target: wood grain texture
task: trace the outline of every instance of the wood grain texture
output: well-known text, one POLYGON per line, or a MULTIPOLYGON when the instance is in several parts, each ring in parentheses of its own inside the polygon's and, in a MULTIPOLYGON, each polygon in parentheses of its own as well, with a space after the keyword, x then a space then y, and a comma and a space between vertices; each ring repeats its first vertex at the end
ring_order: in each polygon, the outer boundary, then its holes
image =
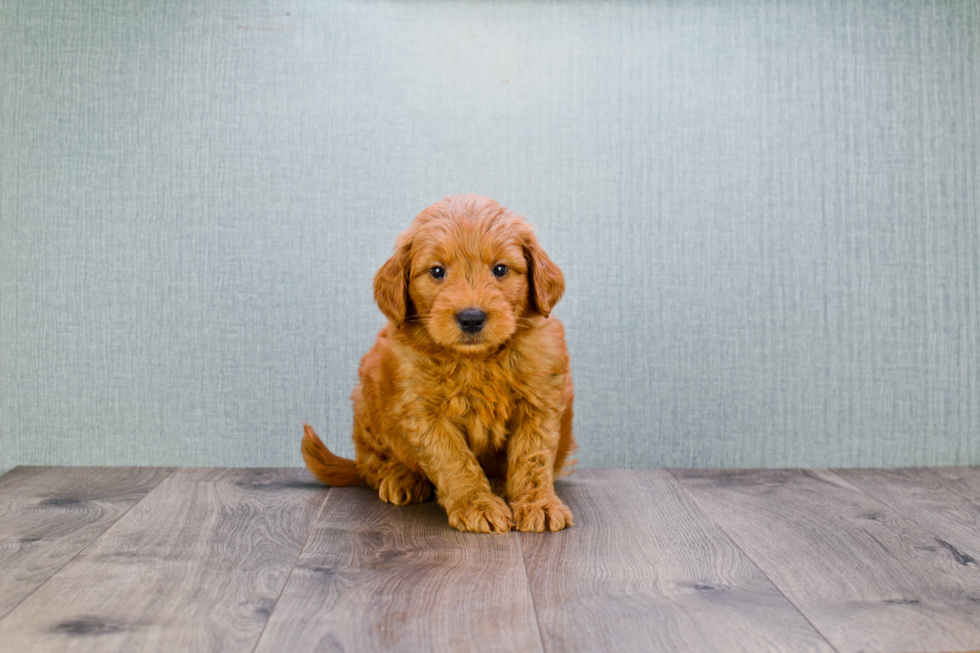
POLYGON ((541 646, 517 534, 485 535, 458 532, 449 528, 445 512, 433 502, 400 508, 380 502, 376 491, 360 488, 334 488, 256 650, 263 653, 312 650, 379 651, 541 651, 541 646))
POLYGON ((833 651, 829 645, 750 561, 702 511, 669 474, 661 470, 580 470, 559 485, 559 492, 575 515, 576 527, 558 534, 521 534, 525 559, 545 649, 556 652, 571 651, 833 651))
POLYGON ((949 480, 948 488, 952 491, 963 497, 975 505, 980 505, 980 466, 972 467, 941 467, 929 468, 937 474, 949 480))
POLYGON ((939 470, 927 468, 883 469, 857 469, 841 470, 834 472, 856 485, 869 494, 894 508, 933 534, 936 546, 943 548, 961 565, 974 568, 980 575, 980 467, 939 470))
POLYGON ((305 470, 230 469, 226 470, 186 469, 173 473, 102 536, 0 622, 0 650, 21 651, 159 651, 248 650, 254 646, 325 499, 327 490, 310 480, 305 470))
POLYGON ((937 544, 936 534, 837 475, 825 470, 751 470, 747 471, 695 471, 674 473, 700 504, 832 644, 841 652, 912 651, 960 651, 980 648, 980 572, 975 565, 964 565, 945 547, 937 544))
POLYGON ((67 468, 19 467, 0 477, 0 618, 7 614, 117 520, 174 470, 166 468, 107 468, 75 467, 67 468))

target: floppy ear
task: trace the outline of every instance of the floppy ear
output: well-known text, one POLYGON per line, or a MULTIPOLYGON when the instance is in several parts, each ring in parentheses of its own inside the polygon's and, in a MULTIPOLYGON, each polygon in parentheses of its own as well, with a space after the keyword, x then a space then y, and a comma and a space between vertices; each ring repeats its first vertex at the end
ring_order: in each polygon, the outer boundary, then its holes
POLYGON ((530 298, 532 307, 543 316, 547 317, 563 295, 565 288, 565 284, 563 274, 559 267, 549 258, 539 244, 532 230, 528 228, 524 237, 524 253, 528 266, 528 277, 530 289, 530 298))
POLYGON ((408 295, 408 282, 411 242, 409 238, 403 234, 398 240, 393 254, 378 271, 374 278, 373 285, 376 304, 388 319, 398 327, 402 326, 412 309, 410 299, 408 295))

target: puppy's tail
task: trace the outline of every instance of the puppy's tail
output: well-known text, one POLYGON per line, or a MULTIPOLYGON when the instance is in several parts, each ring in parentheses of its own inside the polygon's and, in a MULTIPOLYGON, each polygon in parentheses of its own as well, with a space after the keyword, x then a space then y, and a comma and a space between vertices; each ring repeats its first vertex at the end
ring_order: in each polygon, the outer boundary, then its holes
POLYGON ((364 479, 357 470, 355 462, 335 455, 328 449, 309 425, 304 424, 305 432, 301 448, 302 454, 307 468, 317 479, 329 486, 360 486, 366 484, 364 479))

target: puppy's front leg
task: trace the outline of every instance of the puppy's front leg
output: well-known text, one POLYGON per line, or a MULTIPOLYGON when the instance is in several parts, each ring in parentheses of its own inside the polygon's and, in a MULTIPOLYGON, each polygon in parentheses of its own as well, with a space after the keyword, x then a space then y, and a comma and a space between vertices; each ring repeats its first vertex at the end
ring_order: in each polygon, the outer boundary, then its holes
POLYGON ((554 489, 554 458, 560 436, 558 411, 523 406, 516 416, 508 443, 507 493, 513 513, 515 529, 527 532, 557 531, 573 525, 572 513, 556 495, 554 489))
POLYGON ((513 527, 511 510, 503 500, 491 492, 489 481, 459 429, 443 417, 434 417, 424 422, 428 425, 419 431, 413 438, 420 464, 428 477, 436 485, 438 501, 445 509, 452 527, 462 531, 489 533, 500 533, 509 531, 513 527))

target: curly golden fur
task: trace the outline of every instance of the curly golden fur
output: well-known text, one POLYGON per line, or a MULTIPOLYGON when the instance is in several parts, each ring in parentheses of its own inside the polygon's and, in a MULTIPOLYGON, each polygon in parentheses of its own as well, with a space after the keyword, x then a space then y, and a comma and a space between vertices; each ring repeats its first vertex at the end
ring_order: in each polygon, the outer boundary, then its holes
POLYGON ((374 277, 374 299, 388 320, 359 367, 359 383, 353 393, 355 462, 334 456, 307 425, 302 450, 308 469, 327 485, 366 484, 378 490, 381 500, 399 505, 425 501, 435 494, 448 515, 450 525, 462 531, 488 532, 560 530, 572 524, 572 514, 554 492, 554 476, 562 471, 574 446, 572 431, 573 386, 562 324, 548 315, 564 293, 564 275, 540 247, 528 222, 487 198, 473 194, 446 198, 421 212, 397 240, 394 253, 374 277), (465 311, 484 315, 482 328, 475 329, 459 316, 465 311))

